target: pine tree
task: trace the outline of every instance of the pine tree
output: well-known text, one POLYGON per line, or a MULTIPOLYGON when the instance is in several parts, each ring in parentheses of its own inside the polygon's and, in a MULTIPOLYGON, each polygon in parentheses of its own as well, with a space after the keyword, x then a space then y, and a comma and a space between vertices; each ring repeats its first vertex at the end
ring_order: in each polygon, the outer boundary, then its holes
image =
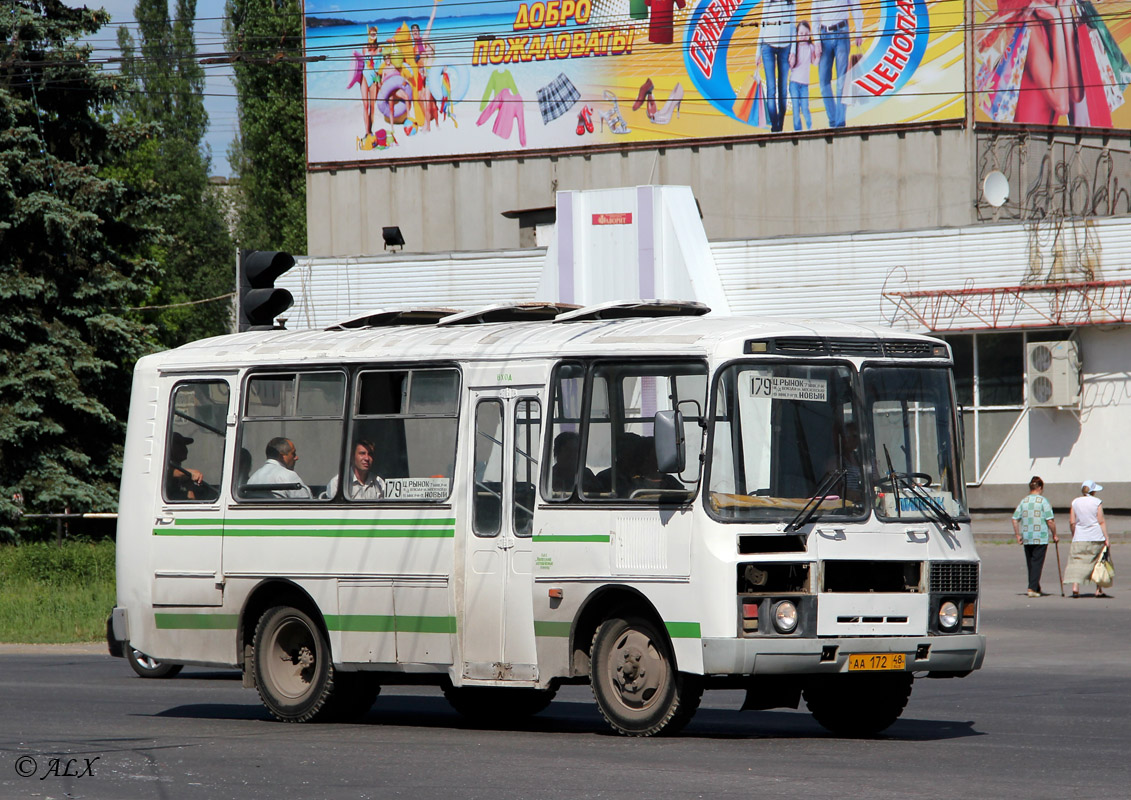
POLYGON ((231 331, 231 300, 197 303, 234 291, 235 246, 228 231, 220 198, 207 180, 211 157, 202 145, 209 121, 203 103, 204 73, 195 56, 194 21, 197 0, 177 0, 175 21, 170 20, 166 0, 139 0, 134 10, 138 25, 138 42, 123 27, 118 33, 125 93, 119 110, 124 116, 152 126, 153 134, 144 146, 126 156, 117 166, 121 179, 176 197, 168 211, 157 220, 168 238, 154 256, 162 267, 157 290, 150 299, 151 305, 172 305, 153 317, 162 342, 168 346, 231 331))
POLYGON ((131 371, 136 358, 155 348, 151 329, 127 309, 143 303, 152 286, 155 265, 145 257, 158 233, 145 221, 162 206, 162 198, 132 189, 100 172, 107 162, 137 143, 137 130, 128 125, 110 124, 106 112, 116 98, 115 78, 89 64, 89 47, 77 43, 109 21, 106 11, 70 8, 58 0, 9 0, 0 18, 0 532, 7 532, 14 491, 22 492, 29 511, 112 510, 116 507, 131 371))
POLYGON ((306 252, 305 138, 303 109, 302 12, 299 0, 228 0, 225 33, 232 56, 238 100, 239 134, 229 151, 229 160, 239 179, 237 234, 241 248, 306 252))

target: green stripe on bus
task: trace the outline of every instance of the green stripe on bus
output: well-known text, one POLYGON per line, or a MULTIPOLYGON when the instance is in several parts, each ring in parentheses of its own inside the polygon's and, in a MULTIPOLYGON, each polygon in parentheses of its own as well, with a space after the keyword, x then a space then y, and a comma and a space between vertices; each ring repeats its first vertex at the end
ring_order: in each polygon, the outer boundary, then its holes
POLYGON ((610 540, 610 535, 606 534, 576 534, 574 535, 536 535, 532 537, 532 541, 541 543, 562 542, 589 542, 608 543, 610 540))
POLYGON ((568 637, 570 632, 571 626, 571 622, 553 621, 542 621, 534 620, 534 631, 536 636, 549 637, 568 637))
POLYGON ((291 537, 350 538, 454 538, 454 528, 368 529, 346 528, 333 529, 317 528, 306 529, 252 528, 202 528, 190 530, 179 530, 164 528, 155 528, 152 533, 157 536, 200 537, 218 536, 239 537, 291 537))
MULTIPOLYGON (((264 526, 268 525, 289 526, 395 526, 434 525, 455 526, 455 518, 375 518, 357 519, 297 518, 232 518, 222 521, 225 526, 264 526)), ((175 521, 175 526, 204 526, 220 524, 221 520, 197 518, 180 518, 175 521)))
POLYGON ((701 633, 700 624, 696 622, 666 622, 665 625, 669 634, 673 638, 701 638, 701 633))
POLYGON ((238 615, 234 614, 206 613, 154 613, 155 624, 158 629, 173 630, 236 630, 238 623, 238 615))
POLYGON ((456 619, 451 616, 373 615, 362 615, 325 615, 324 619, 329 630, 344 632, 390 632, 454 634, 456 630, 456 619))

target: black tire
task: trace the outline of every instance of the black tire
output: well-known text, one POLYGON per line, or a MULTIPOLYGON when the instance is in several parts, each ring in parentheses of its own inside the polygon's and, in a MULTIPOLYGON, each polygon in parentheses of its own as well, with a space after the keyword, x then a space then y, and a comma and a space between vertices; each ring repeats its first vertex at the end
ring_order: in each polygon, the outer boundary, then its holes
POLYGON ((183 665, 174 663, 159 661, 150 657, 135 649, 127 641, 124 646, 126 658, 131 668, 141 678, 172 678, 182 670, 183 665))
POLYGON ((671 734, 677 732, 687 724, 698 708, 702 693, 702 683, 698 677, 678 672, 666 632, 650 619, 627 614, 622 617, 610 618, 600 625, 593 638, 590 663, 591 686, 599 709, 608 723, 619 733, 630 736, 650 736, 660 733, 671 734))
POLYGON ((334 690, 335 676, 327 637, 321 627, 304 611, 289 606, 276 606, 265 612, 258 622, 254 637, 253 668, 257 690, 264 705, 278 720, 286 722, 307 722, 335 709, 332 703, 327 709, 334 690))
POLYGON ((527 688, 483 687, 454 687, 447 684, 444 688, 444 695, 453 708, 462 715, 480 724, 495 725, 518 721, 534 715, 546 709, 555 697, 556 689, 543 690, 527 688))
POLYGON ((380 685, 371 675, 361 672, 345 672, 335 671, 333 692, 318 716, 318 720, 329 720, 345 722, 353 722, 365 718, 380 692, 380 685))
POLYGON ((912 690, 913 676, 909 673, 890 674, 841 675, 823 676, 810 681, 802 691, 806 705, 818 723, 834 734, 849 737, 864 737, 873 736, 888 728, 901 716, 912 690))

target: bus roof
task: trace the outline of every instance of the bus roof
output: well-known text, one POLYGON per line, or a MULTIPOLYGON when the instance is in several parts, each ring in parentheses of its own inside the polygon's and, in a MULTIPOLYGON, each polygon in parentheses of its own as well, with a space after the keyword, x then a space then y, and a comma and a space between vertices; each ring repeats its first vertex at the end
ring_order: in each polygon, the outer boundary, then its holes
MULTIPOLYGON (((824 320, 805 321, 764 317, 712 316, 671 316, 571 322, 533 321, 453 325, 424 324, 317 331, 258 331, 205 339, 148 357, 157 368, 217 368, 318 361, 341 363, 380 361, 513 359, 518 358, 556 358, 573 356, 706 355, 714 353, 727 357, 743 354, 746 341, 785 339, 792 342, 881 340, 924 343, 937 342, 927 336, 877 327, 824 320)), ((825 350, 796 351, 793 355, 882 355, 881 351, 825 350)))

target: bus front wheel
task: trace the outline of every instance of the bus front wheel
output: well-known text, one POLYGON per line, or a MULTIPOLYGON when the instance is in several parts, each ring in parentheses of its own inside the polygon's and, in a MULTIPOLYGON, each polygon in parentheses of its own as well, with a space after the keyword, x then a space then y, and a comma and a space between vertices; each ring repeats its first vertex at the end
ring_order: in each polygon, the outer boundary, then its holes
POLYGON ((674 734, 688 722, 698 707, 703 685, 693 676, 681 674, 676 669, 670 644, 664 630, 649 619, 632 615, 608 619, 598 627, 593 640, 590 663, 590 679, 597 705, 607 722, 620 733, 631 736, 650 736, 661 732, 674 734))
POLYGON ((293 607, 278 606, 268 610, 260 619, 255 630, 253 664, 256 686, 262 702, 277 719, 286 722, 304 722, 314 719, 327 705, 333 691, 334 675, 327 638, 319 625, 305 612, 293 607))
POLYGON ((843 736, 856 737, 873 736, 888 728, 899 718, 907 703, 912 689, 913 677, 910 673, 890 674, 840 675, 823 676, 812 681, 804 688, 803 694, 807 707, 817 722, 832 733, 843 736))

